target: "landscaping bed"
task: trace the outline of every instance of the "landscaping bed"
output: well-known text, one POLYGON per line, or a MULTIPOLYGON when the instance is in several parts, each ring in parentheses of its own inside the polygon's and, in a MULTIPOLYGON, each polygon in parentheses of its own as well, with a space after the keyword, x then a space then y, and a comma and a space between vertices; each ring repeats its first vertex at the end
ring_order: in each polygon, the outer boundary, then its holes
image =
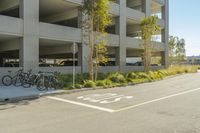
POLYGON ((62 83, 63 81, 65 90, 73 89, 90 88, 109 88, 123 86, 139 84, 143 83, 152 82, 159 80, 161 80, 167 77, 179 74, 191 73, 195 73, 197 72, 199 67, 197 66, 173 66, 166 69, 154 71, 151 71, 147 73, 141 72, 135 72, 123 73, 115 72, 117 73, 112 73, 104 74, 100 73, 97 81, 94 81, 88 80, 88 74, 76 74, 76 83, 74 87, 72 87, 72 74, 65 74, 61 75, 62 83))

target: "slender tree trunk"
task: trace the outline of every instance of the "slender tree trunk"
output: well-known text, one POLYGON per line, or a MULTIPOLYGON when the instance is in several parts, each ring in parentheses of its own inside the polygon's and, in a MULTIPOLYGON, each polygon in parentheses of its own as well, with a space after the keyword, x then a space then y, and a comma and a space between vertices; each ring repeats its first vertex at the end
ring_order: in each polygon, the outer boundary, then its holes
POLYGON ((95 81, 97 81, 98 75, 98 65, 97 61, 98 57, 98 53, 97 52, 99 51, 96 50, 95 52, 96 56, 95 69, 95 81))
POLYGON ((93 36, 94 38, 93 25, 93 15, 91 15, 89 22, 90 20, 89 25, 90 25, 89 36, 89 58, 88 62, 89 66, 89 79, 93 81, 94 79, 94 71, 93 62, 93 58, 94 44, 94 40, 93 36))
POLYGON ((143 56, 144 60, 143 63, 144 61, 144 72, 146 73, 150 71, 151 59, 151 47, 150 42, 146 41, 144 43, 144 56, 143 54, 144 58, 143 56))

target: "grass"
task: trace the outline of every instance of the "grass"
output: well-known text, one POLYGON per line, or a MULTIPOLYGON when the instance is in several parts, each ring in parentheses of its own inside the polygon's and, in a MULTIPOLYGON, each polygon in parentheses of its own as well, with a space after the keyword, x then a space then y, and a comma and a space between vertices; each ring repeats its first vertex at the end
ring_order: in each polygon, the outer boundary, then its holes
MULTIPOLYGON (((77 74, 76 77, 76 83, 75 88, 79 89, 84 87, 87 88, 94 88, 98 87, 105 88, 109 88, 121 86, 127 86, 128 84, 132 84, 132 85, 144 83, 158 81, 156 80, 161 80, 169 76, 180 74, 192 73, 196 73, 200 67, 200 66, 172 66, 167 69, 160 70, 156 71, 151 71, 147 73, 141 72, 133 72, 125 73, 127 74, 116 72, 118 73, 100 74, 99 73, 99 77, 97 81, 95 82, 88 80, 88 74, 77 74)), ((65 88, 71 88, 72 84, 72 75, 70 74, 63 74, 61 77, 61 78, 65 84, 64 83, 65 88)))

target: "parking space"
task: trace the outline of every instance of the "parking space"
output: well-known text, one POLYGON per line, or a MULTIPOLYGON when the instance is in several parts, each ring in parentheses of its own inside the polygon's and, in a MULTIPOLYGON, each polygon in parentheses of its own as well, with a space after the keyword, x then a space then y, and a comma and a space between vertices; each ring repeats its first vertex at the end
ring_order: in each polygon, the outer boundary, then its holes
POLYGON ((200 90, 199 73, 189 74, 169 78, 161 81, 133 86, 109 89, 102 89, 79 92, 71 94, 56 95, 49 97, 45 97, 35 100, 22 103, 3 105, 0 109, 1 113, 0 117, 1 121, 1 125, 0 132, 9 133, 33 133, 37 132, 46 133, 63 133, 63 131, 67 131, 71 133, 91 133, 89 132, 103 133, 107 132, 111 133, 122 133, 131 132, 144 133, 148 132, 153 133, 196 133, 200 133, 200 101, 200 90))
MULTIPOLYGON (((192 83, 185 84, 184 86, 177 86, 171 87, 175 84, 181 82, 187 82, 185 77, 189 76, 190 74, 186 75, 184 75, 180 77, 176 77, 172 78, 175 80, 169 79, 167 79, 163 81, 159 81, 155 83, 150 83, 139 85, 133 87, 133 86, 103 90, 96 90, 84 92, 80 92, 75 94, 67 95, 63 95, 55 97, 48 97, 49 99, 58 101, 63 102, 67 104, 72 104, 78 106, 80 106, 80 108, 84 108, 84 107, 108 112, 112 113, 117 112, 118 112, 135 108, 149 104, 159 102, 161 102, 168 99, 172 99, 176 97, 180 97, 183 95, 187 95, 191 93, 195 93, 200 91, 200 84, 198 80, 194 80, 192 85, 192 83), (164 90, 161 86, 160 86, 161 84, 166 86, 164 90)), ((197 77, 200 74, 196 74, 197 77)))

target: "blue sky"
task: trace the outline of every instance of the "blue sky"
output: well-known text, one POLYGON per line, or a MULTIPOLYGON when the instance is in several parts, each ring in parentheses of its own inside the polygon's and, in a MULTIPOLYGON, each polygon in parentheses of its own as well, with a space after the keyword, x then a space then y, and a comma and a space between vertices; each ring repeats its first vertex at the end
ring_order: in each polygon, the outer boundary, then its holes
POLYGON ((170 35, 177 36, 186 40, 186 45, 187 55, 200 55, 200 0, 169 0, 170 2, 170 15, 169 13, 170 21, 170 35))

